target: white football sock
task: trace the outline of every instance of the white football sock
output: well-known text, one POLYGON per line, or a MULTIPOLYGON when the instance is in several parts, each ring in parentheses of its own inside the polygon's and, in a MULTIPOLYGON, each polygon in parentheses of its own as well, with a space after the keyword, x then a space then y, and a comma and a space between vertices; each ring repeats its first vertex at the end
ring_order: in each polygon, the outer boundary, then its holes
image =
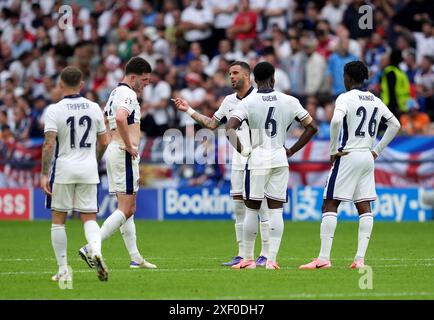
POLYGON ((278 252, 279 252, 280 245, 284 229, 283 212, 283 207, 278 209, 269 209, 270 221, 270 244, 269 251, 268 260, 276 262, 278 252))
POLYGON ((333 212, 325 212, 322 216, 322 221, 320 229, 321 249, 320 248, 319 258, 322 260, 330 260, 330 254, 332 246, 333 239, 337 223, 337 213, 333 212))
POLYGON ((101 228, 101 240, 103 241, 105 240, 114 234, 126 220, 125 214, 121 211, 117 209, 105 220, 101 228))
POLYGON ((236 239, 238 246, 238 256, 244 257, 243 256, 244 249, 243 240, 243 223, 245 218, 246 212, 246 208, 244 202, 241 200, 234 200, 234 205, 235 223, 235 227, 236 239))
POLYGON ((89 220, 84 223, 84 232, 88 243, 87 247, 91 250, 89 251, 91 255, 92 256, 97 255, 101 256, 101 231, 99 226, 96 221, 92 220, 89 220))
POLYGON ((356 255, 355 260, 360 259, 364 259, 369 242, 371 234, 373 227, 373 216, 371 212, 367 212, 359 216, 359 220, 358 241, 358 247, 356 255))
POLYGON ((66 234, 65 225, 56 224, 52 224, 51 229, 51 240, 54 251, 59 269, 60 272, 65 272, 67 269, 67 238, 66 234))
POLYGON ((255 242, 258 230, 258 214, 259 210, 249 209, 251 208, 246 208, 246 215, 243 226, 243 234, 244 250, 244 254, 243 258, 246 260, 254 259, 254 250, 255 242))
POLYGON ((139 263, 141 262, 142 258, 137 247, 136 238, 136 227, 134 221, 134 215, 133 215, 128 219, 126 220, 124 224, 120 227, 121 234, 123 238, 126 247, 128 251, 132 261, 139 263))
POLYGON ((269 253, 270 241, 270 221, 269 210, 267 206, 266 200, 263 202, 259 211, 260 222, 261 244, 261 251, 260 255, 266 257, 268 257, 269 253))

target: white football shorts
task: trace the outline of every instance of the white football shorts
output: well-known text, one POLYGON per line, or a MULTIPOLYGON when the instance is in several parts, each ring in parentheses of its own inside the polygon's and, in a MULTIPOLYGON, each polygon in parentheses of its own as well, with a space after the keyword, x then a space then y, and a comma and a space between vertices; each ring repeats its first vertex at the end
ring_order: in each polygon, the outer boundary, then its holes
POLYGON ((233 196, 241 196, 243 195, 244 185, 244 170, 232 170, 231 173, 231 186, 230 195, 233 196))
POLYGON ((374 159, 370 150, 361 150, 359 151, 352 151, 348 154, 337 159, 330 171, 325 188, 323 196, 324 199, 332 199, 344 201, 352 201, 356 203, 364 201, 374 201, 377 197, 375 187, 374 164, 374 159))
POLYGON ((252 200, 262 201, 266 197, 270 199, 283 202, 287 202, 287 192, 289 177, 289 172, 288 165, 284 167, 262 169, 246 169, 244 173, 244 183, 245 187, 243 193, 243 199, 252 200))
POLYGON ((59 184, 54 182, 52 186, 52 197, 47 197, 46 208, 60 212, 66 212, 73 211, 83 213, 97 213, 99 209, 98 207, 97 190, 97 184, 59 184))
POLYGON ((129 153, 120 149, 120 144, 115 141, 112 141, 107 148, 107 154, 106 163, 109 186, 109 193, 112 194, 119 193, 130 194, 134 194, 138 191, 139 183, 139 163, 140 159, 138 156, 134 161, 129 153))

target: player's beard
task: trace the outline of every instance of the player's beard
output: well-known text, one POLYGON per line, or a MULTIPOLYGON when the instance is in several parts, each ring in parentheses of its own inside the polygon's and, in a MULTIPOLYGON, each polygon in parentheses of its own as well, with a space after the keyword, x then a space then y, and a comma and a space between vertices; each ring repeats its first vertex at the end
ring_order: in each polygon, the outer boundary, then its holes
POLYGON ((234 83, 233 86, 234 90, 240 90, 244 85, 244 79, 240 79, 234 83))
POLYGON ((140 80, 138 80, 134 82, 132 89, 138 94, 142 93, 140 92, 141 90, 141 85, 140 80))

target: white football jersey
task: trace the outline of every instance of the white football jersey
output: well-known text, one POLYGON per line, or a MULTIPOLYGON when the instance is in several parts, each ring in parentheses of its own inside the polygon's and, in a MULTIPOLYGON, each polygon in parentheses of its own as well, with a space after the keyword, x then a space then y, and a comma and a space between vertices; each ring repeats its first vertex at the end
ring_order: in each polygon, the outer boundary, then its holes
POLYGON ((95 184, 99 183, 98 169, 96 155, 96 149, 97 135, 105 133, 104 117, 99 105, 77 94, 64 97, 61 101, 48 107, 45 117, 45 125, 44 132, 52 131, 57 133, 55 157, 51 174, 53 181, 59 184, 95 184))
POLYGON ((288 128, 294 120, 302 121, 309 115, 296 98, 271 89, 269 90, 259 90, 254 94, 250 95, 241 101, 237 108, 232 115, 241 121, 247 120, 250 130, 252 152, 248 161, 248 169, 262 169, 288 166, 288 161, 284 146, 288 128))
POLYGON ((341 132, 341 136, 338 151, 348 151, 356 149, 366 149, 371 150, 375 141, 379 124, 383 117, 387 121, 393 117, 392 113, 382 101, 370 92, 354 89, 344 93, 340 94, 336 100, 334 113, 338 110, 344 113, 344 118, 341 132))
POLYGON ((123 83, 119 83, 117 87, 112 91, 105 107, 104 112, 107 117, 109 124, 110 130, 113 130, 117 128, 116 119, 115 119, 117 110, 121 108, 127 110, 128 114, 128 125, 135 123, 140 123, 141 112, 140 111, 140 105, 138 101, 136 92, 130 88, 127 84, 123 83))
MULTIPOLYGON (((238 97, 236 93, 234 93, 225 97, 221 105, 214 115, 214 118, 220 122, 223 123, 227 122, 236 108, 242 100, 251 94, 256 92, 256 88, 251 87, 243 98, 238 97)), ((249 128, 245 120, 237 131, 237 134, 241 142, 245 146, 251 146, 249 128)), ((240 154, 234 150, 232 157, 232 170, 244 170, 247 159, 240 154)))

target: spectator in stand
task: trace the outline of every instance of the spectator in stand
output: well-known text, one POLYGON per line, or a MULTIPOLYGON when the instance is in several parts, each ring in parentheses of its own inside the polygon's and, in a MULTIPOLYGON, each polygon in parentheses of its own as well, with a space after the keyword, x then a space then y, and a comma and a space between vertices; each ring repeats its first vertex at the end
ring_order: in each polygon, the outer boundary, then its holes
POLYGON ((275 25, 272 30, 272 45, 275 51, 277 58, 278 59, 280 63, 291 56, 292 52, 290 43, 287 38, 286 33, 275 25))
POLYGON ((417 102, 413 99, 409 99, 407 102, 408 113, 402 114, 400 118, 401 128, 401 132, 408 135, 425 135, 429 133, 430 127, 430 120, 429 115, 425 113, 420 111, 417 102))
POLYGON ((319 118, 318 121, 318 127, 319 129, 317 134, 318 138, 326 139, 330 139, 330 126, 331 120, 333 116, 334 107, 332 103, 325 103, 323 112, 324 114, 321 120, 319 118))
POLYGON ((173 123, 174 114, 173 110, 169 107, 169 103, 171 95, 171 89, 168 83, 162 79, 159 73, 153 71, 151 75, 150 84, 143 89, 143 100, 141 108, 142 112, 142 116, 140 125, 143 132, 145 132, 146 136, 152 137, 163 136, 165 131, 169 129, 169 123, 173 123))
POLYGON ((282 30, 287 30, 287 21, 286 17, 287 11, 292 5, 292 0, 268 0, 264 12, 264 16, 267 22, 265 33, 267 35, 271 35, 271 30, 272 32, 273 25, 277 25, 278 28, 282 30))
POLYGON ((402 50, 402 55, 403 61, 399 66, 400 69, 405 72, 409 80, 411 89, 409 90, 413 93, 415 89, 413 88, 415 83, 415 76, 419 68, 417 63, 416 60, 416 56, 415 49, 411 48, 409 48, 403 51, 402 50))
POLYGON ((209 61, 209 60, 208 56, 202 53, 202 48, 199 42, 194 42, 190 44, 190 49, 189 54, 192 58, 198 59, 200 60, 203 67, 205 67, 208 65, 209 61))
POLYGON ((212 32, 213 16, 212 9, 204 4, 204 0, 193 0, 189 6, 182 11, 181 16, 181 24, 179 25, 179 29, 183 34, 184 38, 188 43, 199 42, 205 53, 209 58, 212 54, 212 45, 211 40, 212 32))
POLYGON ((388 50, 388 47, 384 44, 384 40, 381 34, 375 32, 372 34, 370 42, 368 44, 368 49, 365 55, 365 62, 369 68, 368 68, 372 74, 376 73, 380 68, 379 67, 381 56, 385 54, 388 50))
POLYGON ((388 107, 393 114, 398 117, 403 113, 407 111, 407 101, 410 97, 410 85, 406 74, 399 69, 399 65, 401 61, 401 52, 395 50, 391 52, 388 58, 388 63, 382 73, 380 82, 381 88, 381 99, 388 107))
POLYGON ((322 19, 326 19, 330 24, 330 26, 333 31, 336 29, 337 25, 341 23, 343 18, 344 12, 346 11, 347 5, 347 4, 340 0, 329 0, 331 1, 327 1, 326 5, 322 8, 321 13, 321 17, 322 19))
POLYGON ((255 12, 250 9, 249 0, 241 0, 238 6, 238 12, 235 18, 233 25, 227 29, 226 36, 231 40, 235 40, 235 50, 238 51, 242 46, 242 41, 248 40, 250 44, 255 40, 257 36, 256 29, 256 22, 257 18, 255 12))
POLYGON ((306 38, 303 43, 303 50, 306 56, 305 75, 305 95, 315 95, 321 93, 323 93, 327 90, 325 78, 326 62, 324 58, 317 51, 317 47, 318 41, 314 38, 306 38))
POLYGON ((29 133, 30 129, 31 121, 30 117, 26 115, 26 112, 24 108, 16 106, 14 109, 14 120, 15 124, 14 128, 13 133, 14 136, 17 141, 21 141, 25 140, 29 138, 29 133))
POLYGON ((218 54, 213 57, 209 63, 205 68, 205 72, 208 76, 212 76, 217 70, 220 59, 224 58, 225 59, 229 61, 233 61, 236 60, 235 54, 232 50, 231 43, 228 39, 223 39, 219 41, 218 50, 218 54))
POLYGON ((291 92, 291 94, 295 96, 300 99, 304 96, 305 88, 305 67, 307 59, 302 48, 301 42, 305 42, 304 37, 301 41, 298 36, 291 36, 290 41, 292 52, 291 56, 286 62, 284 60, 285 70, 289 76, 291 92))
POLYGON ((250 39, 243 39, 245 40, 240 40, 238 43, 239 48, 235 51, 235 56, 236 60, 248 62, 252 60, 256 60, 258 56, 257 52, 253 49, 254 40, 250 39))
POLYGON ((141 11, 142 17, 142 21, 144 26, 154 26, 156 21, 157 16, 157 12, 154 9, 152 5, 151 1, 145 0, 142 5, 141 11))
POLYGON ((48 102, 43 95, 36 97, 33 102, 33 107, 30 115, 31 123, 30 122, 29 137, 32 138, 43 138, 44 136, 44 128, 41 124, 40 120, 43 114, 44 109, 48 104, 48 102))
POLYGON ((16 27, 13 33, 13 39, 11 48, 12 50, 12 56, 15 60, 25 52, 30 52, 32 49, 32 42, 26 39, 25 39, 23 27, 21 26, 17 26, 19 27, 16 27))
POLYGON ((208 0, 208 3, 212 9, 214 17, 212 38, 213 52, 213 56, 217 48, 216 46, 221 41, 226 38, 226 30, 233 24, 237 7, 238 1, 236 0, 227 0, 223 1, 219 0, 208 0))
POLYGON ((421 61, 420 68, 417 72, 415 76, 415 80, 416 92, 419 102, 423 103, 424 109, 429 115, 434 122, 434 72, 433 68, 434 60, 434 56, 424 56, 421 61))
POLYGON ((433 23, 428 20, 424 20, 422 26, 422 32, 412 32, 406 28, 400 25, 395 26, 395 31, 404 33, 408 38, 415 41, 416 45, 416 60, 419 64, 421 61, 423 56, 428 55, 433 55, 434 49, 434 30, 433 23))
POLYGON ((344 84, 343 77, 343 73, 344 65, 349 62, 358 60, 356 59, 358 58, 349 52, 349 39, 341 37, 339 41, 337 50, 331 55, 328 61, 327 74, 332 96, 336 98, 340 94, 346 91, 344 84))
MULTIPOLYGON (((180 94, 181 98, 186 100, 192 108, 199 108, 202 104, 206 96, 206 92, 202 84, 202 80, 200 75, 196 73, 190 72, 185 76, 185 80, 187 84, 187 88, 181 89, 180 94)), ((192 120, 190 116, 183 112, 181 113, 179 126, 184 129, 188 126, 194 124, 194 120, 192 120)))
POLYGON ((336 33, 336 38, 335 36, 332 40, 331 46, 335 51, 339 46, 340 39, 348 39, 348 52, 360 59, 363 57, 362 47, 361 46, 357 40, 350 38, 350 33, 347 27, 343 24, 338 24, 340 25, 337 25, 335 33, 336 33))
POLYGON ((319 20, 316 26, 315 33, 318 40, 317 52, 322 55, 327 60, 332 53, 333 51, 333 44, 336 40, 336 37, 330 33, 330 26, 328 21, 326 20, 319 20))

